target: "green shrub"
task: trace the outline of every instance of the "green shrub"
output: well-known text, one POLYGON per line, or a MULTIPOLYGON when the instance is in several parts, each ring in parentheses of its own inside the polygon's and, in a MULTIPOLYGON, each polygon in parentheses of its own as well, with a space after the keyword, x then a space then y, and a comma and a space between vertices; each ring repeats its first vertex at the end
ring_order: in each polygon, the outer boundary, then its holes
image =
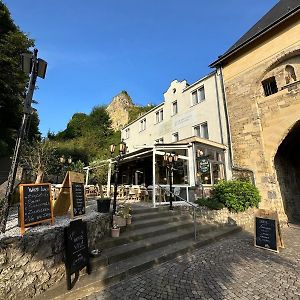
POLYGON ((222 181, 217 184, 213 186, 212 193, 212 197, 216 201, 222 203, 231 211, 238 212, 242 212, 246 210, 251 207, 258 207, 261 198, 258 190, 254 185, 246 181, 235 180, 233 181, 222 181))
POLYGON ((219 210, 224 208, 225 207, 223 203, 218 202, 215 198, 211 197, 207 197, 209 198, 198 198, 196 201, 196 203, 200 206, 205 206, 210 209, 215 210, 219 210))

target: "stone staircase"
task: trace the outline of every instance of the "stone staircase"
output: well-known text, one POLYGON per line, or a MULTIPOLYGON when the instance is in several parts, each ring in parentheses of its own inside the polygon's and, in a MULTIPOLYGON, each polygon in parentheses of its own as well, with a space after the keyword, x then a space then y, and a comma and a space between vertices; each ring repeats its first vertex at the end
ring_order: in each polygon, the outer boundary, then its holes
POLYGON ((233 233, 238 232, 240 228, 233 226, 220 226, 205 224, 198 224, 197 229, 197 241, 194 240, 194 226, 192 218, 187 212, 183 213, 177 209, 170 211, 166 208, 145 208, 136 206, 133 212, 132 223, 121 233, 119 238, 106 238, 101 243, 102 252, 100 256, 95 258, 91 258, 92 273, 90 275, 82 274, 71 291, 67 291, 65 282, 41 295, 36 299, 80 299, 99 291, 109 284, 115 283, 126 278, 185 253, 192 251, 200 247, 233 233))

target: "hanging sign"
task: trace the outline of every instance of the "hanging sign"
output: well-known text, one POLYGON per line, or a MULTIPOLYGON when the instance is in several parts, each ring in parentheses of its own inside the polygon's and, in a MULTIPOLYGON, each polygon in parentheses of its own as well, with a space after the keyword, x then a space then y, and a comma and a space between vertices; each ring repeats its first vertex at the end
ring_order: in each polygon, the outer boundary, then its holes
POLYGON ((51 193, 51 184, 47 183, 40 184, 20 184, 20 220, 21 234, 23 235, 25 231, 25 227, 49 221, 50 221, 52 225, 54 221, 53 216, 52 200, 51 193))
POLYGON ((210 168, 210 164, 208 160, 209 159, 203 158, 201 159, 199 159, 198 166, 199 166, 199 170, 201 173, 205 173, 209 172, 210 168))

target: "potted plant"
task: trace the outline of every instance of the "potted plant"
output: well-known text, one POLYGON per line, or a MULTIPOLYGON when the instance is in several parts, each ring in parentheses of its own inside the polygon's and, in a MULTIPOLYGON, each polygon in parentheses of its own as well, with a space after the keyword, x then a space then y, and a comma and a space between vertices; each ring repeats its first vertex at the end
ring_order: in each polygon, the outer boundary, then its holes
POLYGON ((114 237, 119 237, 120 233, 120 227, 116 224, 114 223, 111 229, 111 236, 114 237))
POLYGON ((124 215, 123 211, 119 210, 119 212, 118 210, 114 216, 113 214, 113 222, 119 226, 119 227, 123 227, 126 226, 126 219, 124 215))
POLYGON ((97 211, 103 213, 109 213, 110 209, 110 207, 111 199, 109 198, 100 198, 98 199, 97 200, 97 211))
POLYGON ((129 225, 132 223, 132 218, 131 214, 127 214, 126 219, 126 224, 129 225))

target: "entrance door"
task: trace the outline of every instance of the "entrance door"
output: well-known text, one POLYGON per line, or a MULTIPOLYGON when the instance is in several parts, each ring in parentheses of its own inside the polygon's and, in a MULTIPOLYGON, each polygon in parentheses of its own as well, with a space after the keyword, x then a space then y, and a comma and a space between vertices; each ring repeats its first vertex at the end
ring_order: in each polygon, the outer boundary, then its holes
POLYGON ((291 130, 279 147, 274 160, 278 180, 285 209, 289 222, 293 222, 300 223, 300 121, 298 121, 291 130))

